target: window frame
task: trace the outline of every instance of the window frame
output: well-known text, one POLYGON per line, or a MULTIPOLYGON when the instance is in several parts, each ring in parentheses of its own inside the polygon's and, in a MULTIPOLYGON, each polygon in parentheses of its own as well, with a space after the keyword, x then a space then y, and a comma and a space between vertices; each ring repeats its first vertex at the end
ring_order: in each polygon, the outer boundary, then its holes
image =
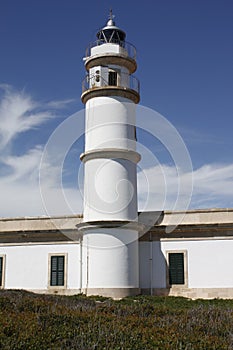
POLYGON ((67 287, 67 270, 68 254, 66 253, 49 253, 48 258, 48 289, 66 289, 67 287), (52 264, 51 266, 52 257, 60 257, 58 256, 63 256, 64 258, 64 284, 60 286, 61 285, 51 285, 51 272, 52 264))
POLYGON ((6 270, 5 272, 6 268, 5 269, 6 265, 6 255, 4 254, 0 254, 0 258, 2 259, 2 272, 0 276, 0 289, 4 289, 5 285, 5 274, 6 270))
POLYGON ((181 288, 188 287, 188 257, 187 250, 170 250, 166 251, 166 257, 167 267, 166 280, 167 288, 177 288, 175 289, 181 288), (184 284, 170 284, 169 277, 170 268, 169 265, 169 254, 179 254, 181 253, 183 254, 184 270, 184 284))
POLYGON ((108 86, 119 86, 119 74, 118 70, 113 69, 109 69, 108 74, 108 86), (110 75, 113 75, 114 77, 114 82, 116 82, 116 84, 110 84, 110 80, 113 78, 110 79, 110 75))

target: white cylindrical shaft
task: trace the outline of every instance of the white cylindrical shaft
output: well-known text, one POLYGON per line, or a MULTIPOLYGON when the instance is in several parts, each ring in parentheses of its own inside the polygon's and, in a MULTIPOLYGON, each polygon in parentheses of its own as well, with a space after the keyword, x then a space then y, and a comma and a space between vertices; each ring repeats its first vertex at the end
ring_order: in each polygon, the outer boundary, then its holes
POLYGON ((83 274, 83 289, 87 291, 87 294, 100 294, 117 297, 128 295, 130 289, 134 290, 138 288, 139 283, 138 254, 138 235, 137 231, 131 229, 111 228, 103 228, 99 229, 91 230, 84 235, 83 248, 83 270, 85 271, 83 274))
POLYGON ((98 97, 88 100, 86 107, 86 114, 85 137, 85 152, 95 149, 106 148, 117 148, 129 150, 136 150, 135 129, 135 104, 129 100, 123 97, 98 97))
POLYGON ((120 97, 100 97, 91 99, 87 102, 86 111, 86 132, 84 166, 84 221, 111 220, 131 220, 133 221, 137 219, 137 191, 136 164, 138 160, 136 156, 135 121, 135 104, 124 98, 120 97))
POLYGON ((109 159, 101 158, 89 160, 85 164, 84 200, 84 221, 111 220, 137 220, 137 202, 136 179, 136 164, 128 160, 122 159, 109 159))

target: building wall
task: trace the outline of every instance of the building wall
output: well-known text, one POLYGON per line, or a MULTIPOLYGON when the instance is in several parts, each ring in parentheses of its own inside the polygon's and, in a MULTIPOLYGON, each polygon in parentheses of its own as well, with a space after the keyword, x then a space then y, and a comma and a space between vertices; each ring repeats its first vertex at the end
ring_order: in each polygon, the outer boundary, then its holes
POLYGON ((80 289, 80 245, 75 243, 66 243, 64 244, 40 244, 10 245, 2 245, 0 248, 0 256, 4 256, 5 260, 5 270, 4 283, 3 287, 7 289, 24 289, 39 292, 49 292, 56 293, 56 292, 68 294, 73 292, 78 293, 80 289), (66 291, 62 288, 49 288, 50 273, 49 266, 50 254, 64 254, 66 257, 66 287, 66 291))
MULTIPOLYGON (((233 275, 232 271, 233 261, 233 209, 213 209, 209 210, 198 210, 186 212, 181 224, 171 233, 166 232, 168 223, 174 226, 177 221, 177 217, 185 213, 160 212, 161 219, 150 231, 140 238, 139 247, 140 265, 139 263, 140 277, 139 287, 143 293, 150 293, 158 295, 178 295, 193 298, 233 298, 233 275), (185 284, 169 286, 168 281, 168 271, 167 256, 168 252, 183 252, 186 258, 185 284)), ((81 216, 71 216, 69 217, 46 218, 0 218, 0 256, 5 266, 1 288, 25 289, 45 293, 76 294, 82 291, 86 294, 85 267, 85 248, 81 249, 82 245, 76 241, 83 239, 76 226, 82 222, 81 216), (49 254, 64 254, 67 258, 67 285, 63 288, 48 288, 49 280, 49 254), (83 265, 79 264, 82 256, 83 265)), ((147 213, 154 218, 159 213, 147 213)), ((115 263, 122 260, 120 254, 115 263)), ((93 275, 95 272, 95 265, 93 265, 93 275)))
MULTIPOLYGON (((210 239, 191 239, 187 240, 181 239, 162 239, 161 241, 145 242, 139 242, 140 264, 140 287, 143 293, 150 293, 160 295, 179 295, 194 298, 214 298, 218 297, 225 298, 233 298, 233 275, 232 271, 233 261, 233 239, 229 238, 214 238, 210 239), (186 285, 173 286, 171 289, 168 285, 167 274, 168 269, 167 256, 167 252, 180 252, 186 252, 187 259, 186 264, 187 268, 186 281, 186 285)), ((5 260, 5 272, 3 289, 23 289, 45 293, 76 294, 81 291, 80 250, 80 244, 72 242, 59 244, 38 244, 10 245, 3 244, 0 248, 0 256, 4 256, 5 260), (67 258, 67 283, 65 288, 49 288, 49 260, 50 254, 64 254, 67 258)))
POLYGON ((233 261, 233 239, 215 238, 210 239, 190 240, 179 239, 173 240, 165 240, 149 242, 140 242, 139 246, 140 266, 140 287, 149 293, 158 294, 180 295, 194 297, 233 297, 233 275, 232 271, 233 261), (168 261, 167 256, 168 252, 184 252, 186 257, 185 262, 187 269, 185 276, 185 285, 177 285, 170 288, 168 284, 168 261))

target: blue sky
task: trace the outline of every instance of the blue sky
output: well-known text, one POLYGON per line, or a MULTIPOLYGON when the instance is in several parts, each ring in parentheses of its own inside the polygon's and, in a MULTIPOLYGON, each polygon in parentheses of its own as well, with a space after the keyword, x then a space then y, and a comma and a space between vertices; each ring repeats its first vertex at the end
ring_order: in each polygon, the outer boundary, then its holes
MULTIPOLYGON (((113 3, 109 1, 41 0, 2 0, 0 7, 0 40, 1 44, 0 67, 0 187, 1 194, 0 205, 0 216, 24 216, 68 213, 62 207, 48 213, 41 202, 38 181, 38 166, 44 146, 57 126, 72 114, 84 108, 80 100, 82 79, 85 75, 83 60, 85 49, 90 42, 94 41, 97 30, 105 24, 110 7, 113 7, 117 25, 127 33, 127 40, 135 45, 137 49, 138 70, 135 74, 141 82, 141 104, 158 112, 170 121, 179 132, 185 142, 192 160, 194 180, 194 189, 190 208, 215 207, 233 207, 233 136, 233 2, 229 0, 165 0, 136 2, 119 0, 113 3)), ((81 138, 73 146, 66 158, 63 173, 63 183, 73 213, 82 211, 82 196, 77 190, 77 174, 79 167, 78 155, 83 147, 81 138)), ((152 149, 164 171, 169 194, 165 207, 172 210, 175 196, 172 186, 175 174, 175 168, 165 151, 160 149, 158 142, 150 140, 149 135, 138 131, 139 142, 152 149)), ((139 170, 139 206, 143 207, 144 187, 142 177, 147 175, 152 178, 152 183, 159 183, 159 175, 156 167, 145 163, 143 172, 139 170)), ((155 204, 148 209, 159 209, 159 195, 157 186, 151 189, 155 204)), ((57 191, 54 183, 52 192, 57 191)))

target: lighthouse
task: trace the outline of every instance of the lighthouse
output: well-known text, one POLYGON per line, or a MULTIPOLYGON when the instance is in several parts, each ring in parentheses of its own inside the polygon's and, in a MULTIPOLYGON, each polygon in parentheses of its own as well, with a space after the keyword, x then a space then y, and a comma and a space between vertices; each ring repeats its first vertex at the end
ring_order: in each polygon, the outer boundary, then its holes
POLYGON ((88 295, 99 295, 119 298, 139 293, 139 273, 138 238, 140 226, 138 222, 137 193, 137 164, 140 160, 140 155, 136 150, 136 128, 135 124, 136 112, 136 104, 140 101, 139 88, 139 82, 133 74, 137 68, 135 47, 127 42, 125 32, 116 26, 112 12, 105 26, 97 32, 97 40, 87 48, 84 60, 87 74, 83 82, 81 99, 85 106, 85 148, 80 157, 84 167, 84 203, 83 222, 77 226, 82 233, 82 266, 81 270, 82 292, 88 295))

